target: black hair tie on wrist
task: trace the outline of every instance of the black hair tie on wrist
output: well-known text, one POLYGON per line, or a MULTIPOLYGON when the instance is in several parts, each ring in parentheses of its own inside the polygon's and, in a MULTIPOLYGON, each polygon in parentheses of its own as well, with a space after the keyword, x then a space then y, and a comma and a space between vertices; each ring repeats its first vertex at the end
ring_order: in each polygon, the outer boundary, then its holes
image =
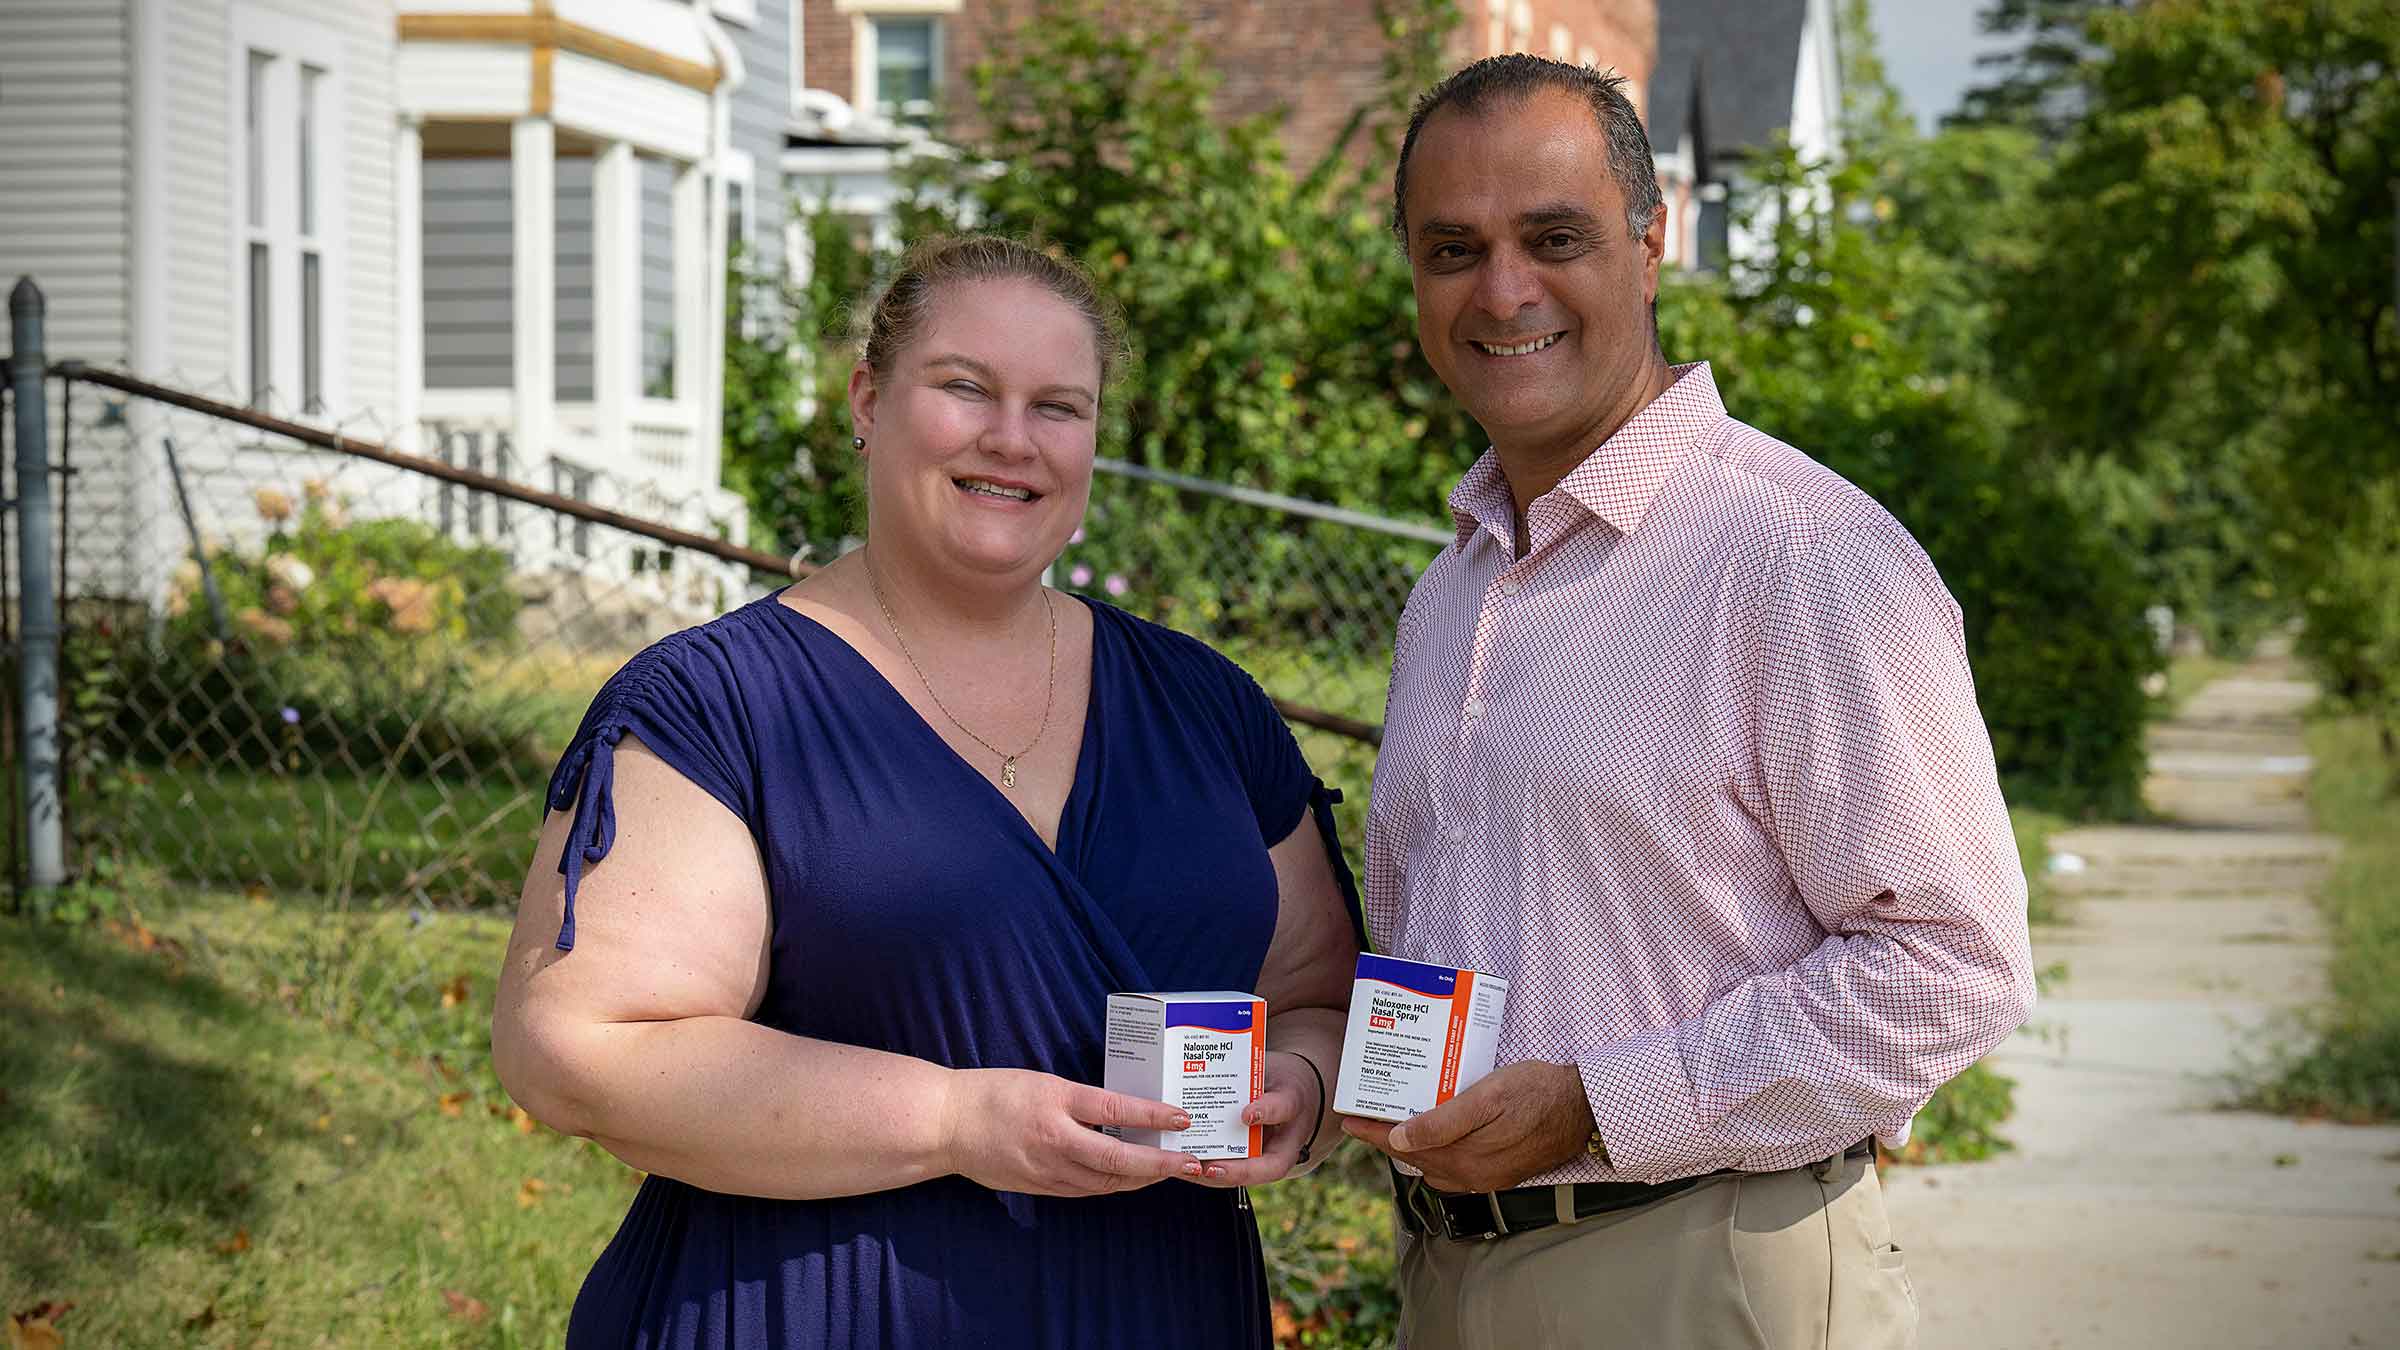
POLYGON ((1310 1160, 1314 1144, 1322 1127, 1323 1117, 1328 1101, 1324 1079, 1321 1071, 1308 1056, 1294 1051, 1284 1051, 1302 1060, 1310 1069, 1319 1090, 1318 1105, 1309 1136, 1302 1146, 1296 1159, 1296 1164, 1304 1164, 1310 1160))

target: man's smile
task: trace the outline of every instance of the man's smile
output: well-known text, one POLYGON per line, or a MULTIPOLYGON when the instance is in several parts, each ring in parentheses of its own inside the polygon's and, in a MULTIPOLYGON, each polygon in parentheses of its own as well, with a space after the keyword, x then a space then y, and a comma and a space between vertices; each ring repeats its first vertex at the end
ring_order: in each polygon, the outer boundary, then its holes
POLYGON ((1555 344, 1566 335, 1561 331, 1513 345, 1503 345, 1470 339, 1469 344, 1484 355, 1497 357, 1516 357, 1528 355, 1544 350, 1555 344))

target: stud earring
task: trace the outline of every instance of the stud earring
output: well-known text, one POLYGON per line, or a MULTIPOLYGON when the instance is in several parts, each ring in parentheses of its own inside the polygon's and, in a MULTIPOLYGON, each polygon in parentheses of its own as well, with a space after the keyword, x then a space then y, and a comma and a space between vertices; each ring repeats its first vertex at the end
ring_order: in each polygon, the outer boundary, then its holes
POLYGON ((862 436, 853 436, 853 443, 854 449, 863 450, 866 443, 862 436))

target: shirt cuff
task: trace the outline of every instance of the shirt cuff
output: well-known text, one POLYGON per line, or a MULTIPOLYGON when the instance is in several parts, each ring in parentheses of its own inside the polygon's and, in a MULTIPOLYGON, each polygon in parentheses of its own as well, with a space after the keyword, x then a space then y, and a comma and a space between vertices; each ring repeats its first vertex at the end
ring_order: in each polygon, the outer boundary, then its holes
POLYGON ((1694 1109, 1694 1097, 1673 1028, 1663 1028, 1622 1039, 1577 1062, 1584 1090, 1615 1179, 1654 1184, 1727 1166, 1727 1155, 1707 1136, 1694 1109))

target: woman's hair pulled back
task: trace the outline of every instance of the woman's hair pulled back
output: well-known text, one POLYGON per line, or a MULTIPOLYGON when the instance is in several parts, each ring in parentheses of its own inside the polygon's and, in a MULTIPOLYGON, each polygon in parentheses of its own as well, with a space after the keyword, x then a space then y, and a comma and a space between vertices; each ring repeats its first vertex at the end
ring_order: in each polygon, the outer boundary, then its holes
POLYGON ((862 358, 879 381, 888 379, 900 354, 921 337, 935 300, 958 285, 988 280, 1019 279, 1037 284, 1086 318, 1098 357, 1103 390, 1129 357, 1122 316, 1079 265, 1021 241, 995 234, 927 238, 909 249, 870 315, 862 358))

